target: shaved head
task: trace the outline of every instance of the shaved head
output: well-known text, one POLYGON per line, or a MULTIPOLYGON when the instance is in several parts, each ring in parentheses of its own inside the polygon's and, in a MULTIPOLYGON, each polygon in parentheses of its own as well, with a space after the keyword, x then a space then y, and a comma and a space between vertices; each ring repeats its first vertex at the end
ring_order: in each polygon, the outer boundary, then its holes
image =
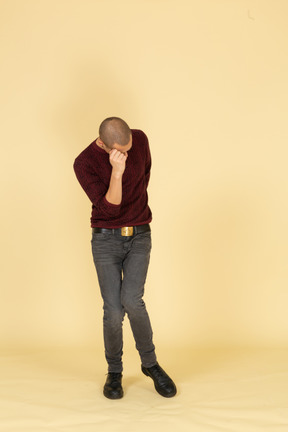
POLYGON ((113 144, 117 143, 121 146, 125 146, 129 143, 131 136, 131 131, 128 125, 125 121, 120 118, 116 117, 109 117, 104 120, 100 125, 99 130, 99 136, 101 140, 107 147, 112 148, 113 144))

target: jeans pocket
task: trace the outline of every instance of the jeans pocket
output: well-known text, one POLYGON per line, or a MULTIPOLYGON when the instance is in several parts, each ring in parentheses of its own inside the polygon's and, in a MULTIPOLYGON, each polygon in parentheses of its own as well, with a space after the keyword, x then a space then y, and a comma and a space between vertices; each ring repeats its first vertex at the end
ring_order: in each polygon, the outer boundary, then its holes
POLYGON ((139 233, 135 236, 134 241, 142 249, 148 251, 150 251, 152 247, 151 231, 147 231, 145 232, 139 233))
POLYGON ((105 232, 92 232, 92 235, 91 242, 95 242, 103 240, 106 240, 110 238, 112 234, 105 232))

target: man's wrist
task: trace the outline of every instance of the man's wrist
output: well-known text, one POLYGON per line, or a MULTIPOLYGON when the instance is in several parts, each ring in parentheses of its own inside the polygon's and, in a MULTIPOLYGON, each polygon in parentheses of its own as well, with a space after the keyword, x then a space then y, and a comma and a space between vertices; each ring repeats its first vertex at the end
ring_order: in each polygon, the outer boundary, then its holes
POLYGON ((122 178, 123 174, 123 173, 115 171, 116 170, 112 169, 111 176, 112 177, 118 180, 122 178))

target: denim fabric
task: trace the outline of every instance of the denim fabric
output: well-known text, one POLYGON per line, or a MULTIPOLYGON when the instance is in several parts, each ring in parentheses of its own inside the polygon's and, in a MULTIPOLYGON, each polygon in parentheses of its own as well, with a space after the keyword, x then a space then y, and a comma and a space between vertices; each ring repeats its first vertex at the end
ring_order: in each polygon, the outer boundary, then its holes
POLYGON ((122 323, 126 312, 127 313, 142 365, 148 367, 155 365, 157 361, 153 341, 153 335, 150 321, 143 298, 145 282, 149 264, 151 247, 151 231, 136 234, 128 237, 122 236, 118 231, 99 233, 92 232, 92 237, 91 241, 93 258, 97 274, 103 302, 103 326, 105 354, 108 365, 108 372, 123 372, 122 358, 123 352, 123 342, 122 323))

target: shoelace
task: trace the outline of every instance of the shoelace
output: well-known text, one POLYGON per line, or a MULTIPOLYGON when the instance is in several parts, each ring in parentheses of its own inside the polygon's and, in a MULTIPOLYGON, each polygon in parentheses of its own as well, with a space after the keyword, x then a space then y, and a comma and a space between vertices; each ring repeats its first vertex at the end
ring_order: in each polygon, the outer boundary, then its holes
POLYGON ((151 372, 152 372, 156 379, 161 379, 161 378, 165 380, 169 379, 168 378, 159 365, 156 365, 151 368, 151 372))
POLYGON ((113 382, 114 384, 116 380, 118 382, 121 378, 121 373, 116 373, 112 372, 112 373, 110 372, 109 374, 111 378, 111 385, 113 382))

